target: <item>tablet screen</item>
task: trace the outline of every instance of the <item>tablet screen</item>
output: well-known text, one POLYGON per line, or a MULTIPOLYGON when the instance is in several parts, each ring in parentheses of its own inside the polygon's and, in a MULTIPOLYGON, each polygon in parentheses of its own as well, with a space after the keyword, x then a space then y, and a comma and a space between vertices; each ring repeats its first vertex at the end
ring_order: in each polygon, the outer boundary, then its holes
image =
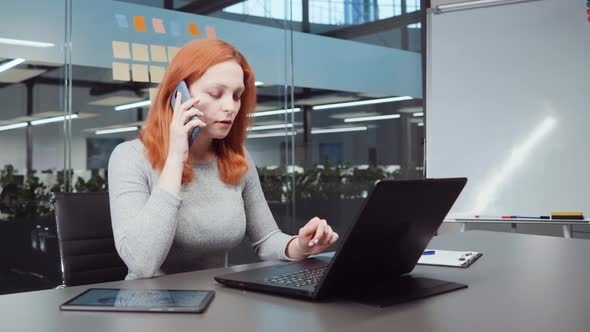
POLYGON ((65 310, 69 309, 76 310, 105 310, 128 311, 176 311, 199 312, 206 308, 213 295, 213 291, 191 290, 138 290, 116 289, 90 289, 80 295, 62 305, 61 308, 65 310))

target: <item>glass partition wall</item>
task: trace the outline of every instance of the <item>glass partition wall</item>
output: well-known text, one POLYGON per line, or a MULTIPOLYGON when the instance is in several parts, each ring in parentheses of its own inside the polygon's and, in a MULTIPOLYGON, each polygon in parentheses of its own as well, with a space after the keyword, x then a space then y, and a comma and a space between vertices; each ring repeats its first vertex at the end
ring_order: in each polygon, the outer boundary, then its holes
MULTIPOLYGON (((324 218, 341 234, 345 231, 375 181, 385 178, 418 178, 423 176, 424 117, 422 79, 422 6, 418 0, 277 0, 213 1, 187 0, 118 1, 67 0, 51 2, 25 0, 16 2, 13 12, 0 14, 0 95, 3 107, 0 116, 1 175, 0 223, 2 240, 0 279, 5 286, 0 292, 6 293, 53 287, 59 283, 59 263, 52 207, 48 200, 52 191, 94 192, 107 190, 107 162, 114 147, 121 142, 136 139, 166 67, 180 47, 192 40, 200 38, 218 38, 228 41, 243 52, 255 71, 257 83, 257 102, 254 125, 250 128, 246 146, 255 161, 265 196, 280 229, 293 234, 313 216, 324 218), (25 8, 40 7, 39 15, 31 15, 25 8)), ((229 264, 247 263, 257 260, 246 239, 240 246, 230 251, 229 264)))
MULTIPOLYGON (((267 182, 266 199, 291 212, 290 222, 285 229, 294 233, 315 215, 324 218, 339 232, 343 233, 356 215, 361 203, 377 180, 385 178, 423 178, 424 116, 422 92, 422 26, 423 14, 421 2, 417 0, 353 0, 347 1, 305 0, 284 2, 289 8, 291 16, 284 16, 282 1, 241 1, 214 14, 218 17, 272 27, 277 27, 277 20, 289 19, 291 51, 291 77, 287 109, 280 114, 259 112, 258 124, 269 128, 251 135, 247 145, 262 152, 266 147, 281 147, 281 158, 277 155, 273 161, 262 158, 258 160, 261 178, 267 182)), ((263 89, 259 93, 259 104, 264 105, 263 89)))
POLYGON ((59 264, 52 206, 49 201, 50 191, 63 191, 64 179, 64 154, 65 136, 64 125, 66 61, 64 49, 66 13, 64 1, 39 1, 25 0, 11 3, 11 9, 0 12, 0 210, 0 294, 52 287, 59 282, 59 264), (31 14, 30 8, 34 8, 38 15, 31 14))

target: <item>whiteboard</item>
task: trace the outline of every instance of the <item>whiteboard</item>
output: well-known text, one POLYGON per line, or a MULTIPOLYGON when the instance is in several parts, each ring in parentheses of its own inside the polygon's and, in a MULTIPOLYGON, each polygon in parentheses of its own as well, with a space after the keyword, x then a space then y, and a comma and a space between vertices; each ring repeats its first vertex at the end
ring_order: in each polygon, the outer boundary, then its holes
POLYGON ((590 25, 586 12, 586 0, 544 0, 437 14, 429 13, 427 66, 426 171, 428 177, 467 176, 469 182, 448 217, 472 217, 476 215, 528 215, 533 216, 548 215, 552 211, 581 211, 590 216, 590 25))

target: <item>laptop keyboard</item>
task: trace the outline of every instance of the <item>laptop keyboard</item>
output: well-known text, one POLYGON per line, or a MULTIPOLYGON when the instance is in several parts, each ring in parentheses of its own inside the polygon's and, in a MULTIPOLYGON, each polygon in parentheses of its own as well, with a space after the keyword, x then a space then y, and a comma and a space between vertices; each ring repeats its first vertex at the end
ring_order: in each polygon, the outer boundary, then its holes
POLYGON ((263 281, 269 283, 279 285, 297 287, 303 287, 312 284, 318 283, 326 270, 327 267, 321 267, 323 268, 308 269, 270 277, 264 279, 263 281))

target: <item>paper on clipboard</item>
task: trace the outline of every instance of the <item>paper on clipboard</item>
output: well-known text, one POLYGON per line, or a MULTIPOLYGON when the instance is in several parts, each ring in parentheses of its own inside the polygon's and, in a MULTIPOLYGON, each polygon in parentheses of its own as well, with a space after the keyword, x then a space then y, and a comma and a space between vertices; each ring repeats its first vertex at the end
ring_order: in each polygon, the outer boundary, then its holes
POLYGON ((474 262, 482 256, 482 254, 478 252, 470 251, 454 251, 446 250, 426 249, 426 252, 431 251, 435 253, 427 255, 422 255, 418 261, 418 264, 427 265, 445 266, 467 268, 474 262))

